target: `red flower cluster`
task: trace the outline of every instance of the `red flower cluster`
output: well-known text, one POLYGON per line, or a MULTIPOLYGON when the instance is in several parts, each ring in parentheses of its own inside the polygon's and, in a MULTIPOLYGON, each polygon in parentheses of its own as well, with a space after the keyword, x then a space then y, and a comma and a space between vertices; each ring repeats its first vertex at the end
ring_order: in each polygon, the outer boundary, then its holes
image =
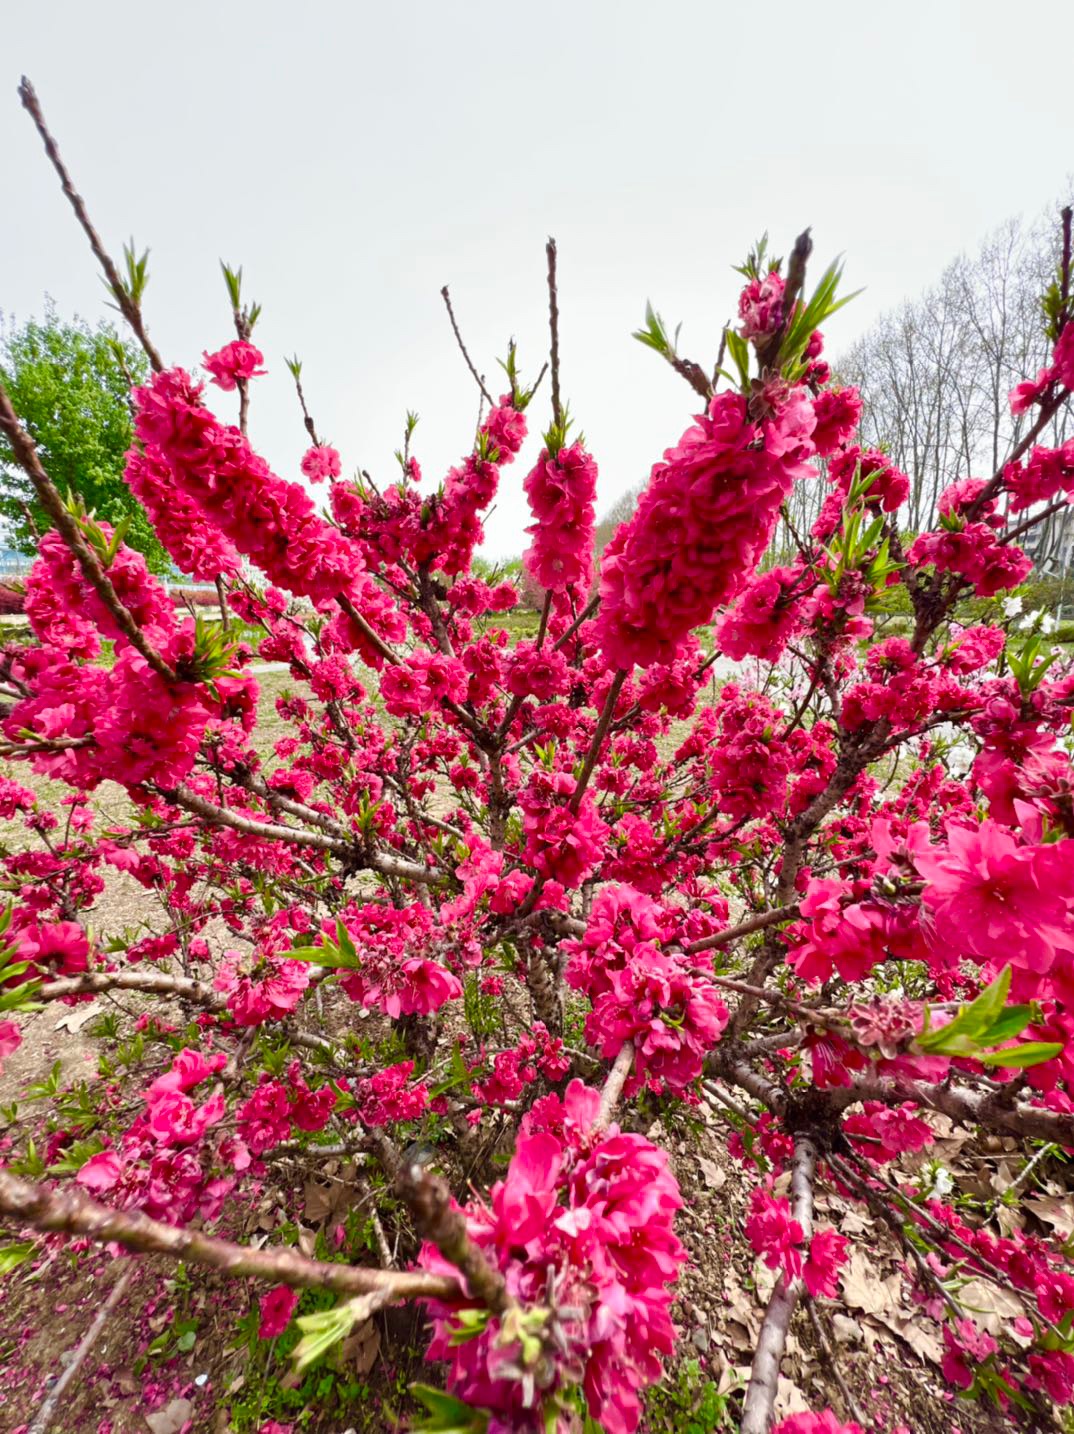
POLYGON ((796 479, 811 475, 813 408, 801 390, 793 390, 767 421, 752 422, 743 395, 720 393, 653 472, 632 519, 620 528, 602 557, 599 632, 603 655, 616 667, 627 669, 672 659, 691 630, 709 620, 715 607, 732 599, 748 578, 768 541, 778 508, 796 479))
MULTIPOLYGON (((659 1376, 662 1358, 672 1351, 673 1330, 668 1313, 671 1290, 685 1254, 671 1227, 681 1199, 664 1154, 641 1136, 595 1126, 600 1094, 573 1080, 562 1099, 553 1095, 539 1100, 525 1118, 506 1178, 493 1187, 490 1206, 475 1204, 465 1209, 469 1234, 503 1273, 511 1296, 527 1304, 552 1298, 557 1350, 554 1379, 570 1374, 581 1381, 590 1413, 609 1434, 633 1434, 640 1417, 639 1389, 659 1376)), ((498 1321, 493 1319, 478 1337, 459 1342, 451 1338, 460 1306, 431 1305, 435 1325, 429 1356, 450 1361, 449 1387, 462 1398, 492 1412, 490 1431, 543 1431, 544 1417, 525 1381, 510 1374, 512 1350, 498 1342, 498 1321)), ((419 1257, 423 1267, 439 1273, 454 1273, 435 1247, 426 1244, 419 1257)))

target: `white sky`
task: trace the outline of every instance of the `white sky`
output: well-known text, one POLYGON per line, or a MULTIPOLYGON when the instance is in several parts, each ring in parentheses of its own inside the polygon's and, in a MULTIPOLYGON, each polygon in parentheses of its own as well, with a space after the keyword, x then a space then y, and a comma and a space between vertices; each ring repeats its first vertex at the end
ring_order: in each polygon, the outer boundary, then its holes
MULTIPOLYGON (((145 316, 165 360, 189 366, 233 336, 217 259, 244 264, 247 296, 265 305, 256 335, 271 373, 254 386, 250 436, 282 475, 294 478, 305 440, 282 355, 297 352, 317 425, 342 451, 346 472, 360 464, 390 482, 406 408, 422 414, 414 446, 427 478, 439 477, 470 445, 478 395, 453 341, 438 291, 447 281, 471 353, 490 381, 513 333, 525 372, 536 373, 546 348, 545 236, 559 240, 563 389, 601 467, 600 508, 641 478, 693 412, 694 396, 659 358, 630 339, 649 296, 671 324, 683 320, 682 351, 708 365, 736 296, 735 264, 765 228, 780 254, 807 223, 816 239, 814 274, 838 251, 847 254, 847 286, 867 290, 829 326, 830 354, 1011 214, 1034 214, 1058 194, 1074 164, 1074 114, 1064 68, 1074 40, 1074 4, 1045 0, 1014 9, 995 0, 733 4, 712 0, 548 0, 532 5, 328 0, 161 4, 68 0, 15 5, 6 5, 0 50, 0 310, 20 318, 41 312, 44 292, 93 321, 106 311, 93 260, 15 93, 20 73, 28 73, 95 222, 115 254, 129 235, 152 249, 145 316)), ((504 475, 485 550, 492 557, 520 552, 528 515, 520 486, 533 443, 504 475)), ((548 382, 532 408, 532 430, 548 422, 548 382)), ((234 397, 210 389, 215 407, 231 418, 234 397)))

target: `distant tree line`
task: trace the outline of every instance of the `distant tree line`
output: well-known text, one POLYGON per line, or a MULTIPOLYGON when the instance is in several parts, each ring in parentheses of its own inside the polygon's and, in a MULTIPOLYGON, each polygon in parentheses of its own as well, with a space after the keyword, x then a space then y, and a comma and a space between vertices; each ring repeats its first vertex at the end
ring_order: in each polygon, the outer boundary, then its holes
MULTIPOLYGON (((904 523, 914 533, 931 525, 939 494, 959 477, 991 477, 1026 429, 1027 416, 1011 416, 1008 393, 1024 376, 1033 376, 1049 359, 1049 347, 1042 333, 1041 298, 1054 278, 1059 258, 1058 203, 1033 221, 1010 219, 987 237, 975 253, 958 256, 927 291, 882 315, 833 365, 840 382, 858 385, 865 403, 862 442, 885 449, 912 482, 904 523)), ((1070 535, 1064 513, 1047 525, 1034 545, 1039 568, 1054 570, 1060 551, 1069 549, 1070 535)), ((813 523, 827 489, 824 483, 796 485, 790 516, 799 531, 813 523)), ((1055 446, 1069 436, 1069 418, 1064 412, 1042 436, 1041 443, 1055 446)), ((776 542, 785 549, 792 541, 785 525, 776 542)))
MULTIPOLYGON (((885 314, 833 363, 839 382, 858 385, 865 403, 862 442, 885 450, 912 480, 904 520, 907 531, 917 532, 931 525, 941 491, 961 477, 991 477, 1026 428, 1026 416, 1011 416, 1008 395, 1014 385, 1044 366, 1050 356, 1041 319, 1041 297, 1054 278, 1059 257, 1057 213, 1068 196, 1031 221, 1012 218, 987 237, 974 254, 963 254, 948 265, 935 285, 885 314)), ((1074 527, 1065 512, 1048 521, 1033 537, 1034 556, 1041 572, 1055 572, 1069 563, 1074 527)), ((813 524, 828 489, 824 481, 796 484, 788 513, 795 530, 803 533, 813 524)), ((614 501, 597 526, 597 553, 608 543, 618 524, 631 516, 644 483, 640 483, 614 501)), ((781 560, 795 548, 790 526, 782 522, 772 544, 771 561, 781 560)), ((1041 443, 1055 446, 1069 436, 1070 417, 1064 412, 1042 436, 1041 443)))

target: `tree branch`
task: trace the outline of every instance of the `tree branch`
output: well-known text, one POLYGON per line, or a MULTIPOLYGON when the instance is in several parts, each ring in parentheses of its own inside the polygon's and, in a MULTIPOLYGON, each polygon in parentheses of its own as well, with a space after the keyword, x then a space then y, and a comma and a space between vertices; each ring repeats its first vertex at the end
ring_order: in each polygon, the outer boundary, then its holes
POLYGON ((433 1174, 417 1162, 402 1165, 396 1178, 396 1185, 411 1212, 420 1234, 433 1243, 444 1257, 459 1269, 464 1278, 468 1293, 496 1315, 501 1315, 516 1303, 508 1293, 503 1276, 490 1265, 484 1253, 470 1240, 462 1212, 453 1206, 450 1189, 442 1178, 433 1174))
POLYGON ((628 1040, 622 1046, 606 1079, 602 1090, 596 1122, 596 1129, 603 1129, 611 1122, 634 1061, 635 1049, 632 1041, 628 1040))
MULTIPOLYGON (((800 1278, 788 1282, 781 1274, 772 1293, 759 1336, 745 1398, 740 1434, 768 1434, 778 1383, 779 1371, 791 1319, 804 1286, 800 1278)), ((816 1172, 817 1152, 812 1140, 803 1133, 795 1136, 795 1149, 792 1170, 793 1215, 803 1231, 803 1244, 807 1246, 812 1235, 813 1199, 813 1184, 816 1172)))
POLYGON ((433 884, 443 879, 440 874, 417 864, 384 852, 369 852, 354 842, 323 832, 276 825, 240 815, 217 805, 198 795, 181 783, 175 789, 161 790, 161 795, 169 802, 199 816, 214 825, 228 827, 245 835, 271 840, 285 841, 329 852, 352 861, 358 860, 363 866, 387 876, 433 884))
POLYGON ((0 1213, 37 1229, 85 1237, 99 1244, 115 1242, 135 1252, 164 1254, 174 1259, 206 1265, 234 1277, 244 1276, 299 1288, 326 1288, 342 1294, 383 1293, 390 1299, 429 1298, 457 1301, 463 1294, 457 1281, 425 1273, 388 1271, 312 1260, 289 1248, 255 1249, 155 1220, 136 1210, 115 1210, 69 1189, 53 1190, 21 1179, 0 1169, 0 1213))
POLYGON ((568 803, 568 808, 572 813, 577 814, 590 779, 598 761, 603 744, 614 713, 615 706, 627 674, 619 669, 613 678, 606 695, 604 706, 593 734, 593 737, 574 791, 568 803))
POLYGON ((684 948, 688 955, 723 947, 744 936, 771 926, 795 919, 799 915, 800 909, 798 904, 779 907, 746 919, 736 925, 691 943, 684 948))
POLYGON ((20 100, 30 115, 44 144, 46 152, 60 180, 62 188, 76 216, 105 275, 106 280, 120 310, 138 339, 154 371, 161 372, 164 366, 159 353, 148 337, 139 307, 125 285, 90 220, 84 202, 75 189, 58 149, 57 144, 47 127, 35 89, 27 77, 23 76, 19 86, 20 100))
POLYGON ((60 978, 44 982, 34 994, 35 999, 54 1000, 76 995, 104 992, 110 990, 122 990, 176 997, 189 1000, 214 1011, 225 1010, 227 997, 205 982, 190 978, 156 971, 137 971, 105 972, 101 971, 60 978))
POLYGON ((110 613, 118 628, 154 671, 171 684, 176 683, 176 674, 146 639, 130 612, 121 601, 105 571, 42 465, 34 443, 19 421, 4 386, 0 381, 0 426, 9 441, 15 459, 30 479, 44 508, 79 564, 86 578, 110 613))

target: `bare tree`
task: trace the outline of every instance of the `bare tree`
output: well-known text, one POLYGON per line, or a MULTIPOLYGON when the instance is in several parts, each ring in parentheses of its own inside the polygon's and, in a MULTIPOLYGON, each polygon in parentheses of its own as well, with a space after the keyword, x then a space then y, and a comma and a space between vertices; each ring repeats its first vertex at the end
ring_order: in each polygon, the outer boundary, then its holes
MULTIPOLYGON (((1045 365, 1049 357, 1039 302, 1054 274, 1059 257, 1055 205, 1033 223, 1012 218, 987 237, 975 255, 954 259, 931 289, 884 315, 834 365, 841 381, 859 386, 865 403, 862 427, 863 442, 884 448, 911 479, 911 492, 902 522, 914 532, 930 524, 941 491, 957 479, 995 471, 1020 438, 1026 418, 1011 416, 1008 393, 1017 382, 1045 365)), ((1047 525, 1038 542, 1038 563, 1052 569, 1071 546, 1063 514, 1047 525)), ((791 518, 799 529, 813 521, 824 496, 824 485, 799 485, 791 518)), ((1066 438, 1065 416, 1041 437, 1043 442, 1055 445, 1066 438)), ((782 533, 780 546, 790 545, 790 533, 782 533)))

